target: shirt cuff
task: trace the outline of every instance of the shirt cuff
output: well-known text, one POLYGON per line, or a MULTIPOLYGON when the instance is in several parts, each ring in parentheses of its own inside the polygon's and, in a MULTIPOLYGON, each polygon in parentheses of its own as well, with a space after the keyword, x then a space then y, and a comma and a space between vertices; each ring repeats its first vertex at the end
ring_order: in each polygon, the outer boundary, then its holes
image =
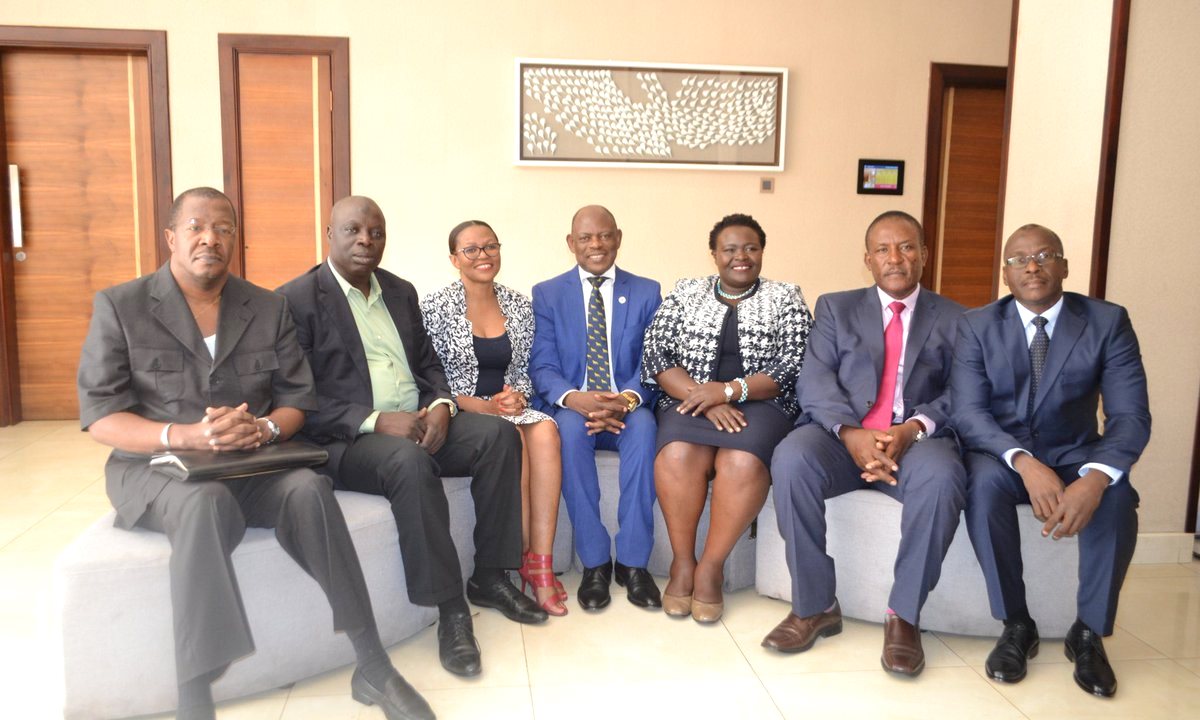
POLYGON ((427 409, 431 411, 436 407, 440 405, 446 405, 452 418, 456 416, 458 409, 456 405, 452 400, 445 398, 439 398, 430 403, 427 409))
POLYGON ((1016 469, 1013 463, 1015 456, 1019 453, 1024 453, 1032 456, 1032 454, 1022 448, 1013 448, 1006 451, 1003 455, 1004 461, 1015 473, 1016 469))
POLYGON ((374 433, 377 420, 380 414, 380 411, 373 411, 362 423, 359 428, 359 434, 367 434, 374 433))
POLYGON ((1108 484, 1111 486, 1120 481, 1124 476, 1123 472, 1112 467, 1101 463, 1087 463, 1082 465, 1079 471, 1079 476, 1082 477, 1090 470, 1098 470, 1109 476, 1110 480, 1108 484))
POLYGON ((840 439, 840 432, 844 424, 838 423, 831 428, 831 431, 835 438, 840 439))
POLYGON ((555 405, 559 407, 566 408, 565 402, 565 398, 570 394, 574 392, 578 392, 578 390, 572 389, 568 390, 561 395, 555 403, 555 405))
POLYGON ((918 413, 909 418, 909 420, 917 420, 925 427, 925 431, 928 436, 933 436, 935 433, 937 428, 937 424, 925 415, 918 413))

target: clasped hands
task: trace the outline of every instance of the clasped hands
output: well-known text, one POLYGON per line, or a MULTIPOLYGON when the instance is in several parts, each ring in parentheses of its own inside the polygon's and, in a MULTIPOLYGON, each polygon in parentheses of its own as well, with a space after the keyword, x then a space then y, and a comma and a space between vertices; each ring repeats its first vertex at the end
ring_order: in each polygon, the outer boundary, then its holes
POLYGON ((178 450, 210 450, 215 453, 247 450, 259 447, 264 442, 258 418, 248 412, 247 402, 234 407, 224 406, 206 408, 204 417, 198 423, 182 424, 173 424, 169 431, 171 448, 178 450))
MULTIPOLYGON (((726 383, 715 381, 694 384, 688 389, 687 394, 676 410, 681 414, 689 414, 694 417, 702 414, 720 431, 731 432, 740 432, 748 425, 743 412, 729 401, 725 392, 726 383)), ((744 379, 737 382, 745 383, 744 379)))
POLYGON ((623 420, 629 410, 629 403, 618 393, 587 390, 589 391, 575 391, 568 393, 562 402, 568 408, 584 416, 588 435, 596 435, 602 432, 610 432, 617 435, 626 427, 623 420))
POLYGON ((1019 452, 1013 458, 1013 466, 1020 475, 1027 491, 1035 517, 1043 522, 1042 537, 1052 536, 1055 540, 1076 535, 1089 523, 1109 483, 1108 475, 1093 468, 1069 485, 1065 485, 1053 470, 1026 452, 1019 452))
POLYGON ((855 463, 862 471, 860 477, 867 482, 883 482, 894 487, 899 483, 896 477, 899 469, 898 462, 914 441, 918 432, 924 428, 915 420, 910 420, 903 423, 891 426, 887 431, 845 426, 841 428, 839 436, 855 463))
POLYGON ((375 423, 375 432, 407 438, 417 444, 431 454, 436 453, 444 444, 448 430, 450 418, 449 408, 443 403, 431 408, 422 408, 416 413, 399 411, 380 413, 375 423))

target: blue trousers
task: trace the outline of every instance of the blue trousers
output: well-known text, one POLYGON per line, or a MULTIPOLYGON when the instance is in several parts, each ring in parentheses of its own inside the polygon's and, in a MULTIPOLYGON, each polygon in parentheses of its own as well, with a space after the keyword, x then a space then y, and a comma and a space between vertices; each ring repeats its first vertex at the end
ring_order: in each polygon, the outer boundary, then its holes
MULTIPOLYGON (((1003 621, 1010 613, 1027 609, 1016 505, 1030 503, 1029 496, 1019 475, 1000 460, 986 454, 970 452, 966 456, 969 482, 966 518, 968 531, 985 578, 992 614, 1003 621)), ((1078 535, 1079 549, 1077 616, 1093 631, 1104 636, 1112 635, 1119 593, 1136 544, 1138 495, 1126 478, 1106 489, 1100 504, 1088 524, 1078 535)), ((1067 485, 1078 479, 1079 463, 1053 469, 1067 485)))
MULTIPOLYGON (((935 587, 940 575, 942 562, 955 533, 966 498, 966 474, 953 439, 935 438, 913 444, 898 461, 897 486, 862 481, 860 471, 840 440, 815 423, 794 429, 776 448, 771 467, 778 524, 786 545, 786 556, 792 580, 792 604, 794 613, 802 618, 824 611, 833 604, 836 592, 835 564, 826 551, 825 499, 868 487, 885 493, 903 503, 901 518, 901 539, 894 567, 894 580, 888 606, 907 622, 917 625, 921 609, 929 592, 935 587)), ((860 552, 873 552, 877 549, 864 545, 860 552)))
POLYGON ((629 567, 646 567, 653 546, 653 506, 656 499, 653 474, 656 426, 653 411, 640 406, 624 418, 626 428, 618 435, 606 432, 589 437, 583 416, 570 409, 556 408, 554 415, 561 439, 563 482, 563 494, 574 531, 576 549, 585 567, 595 567, 610 562, 612 542, 600 516, 600 492, 595 461, 595 450, 617 450, 620 458, 619 478, 618 529, 616 536, 616 560, 629 567))

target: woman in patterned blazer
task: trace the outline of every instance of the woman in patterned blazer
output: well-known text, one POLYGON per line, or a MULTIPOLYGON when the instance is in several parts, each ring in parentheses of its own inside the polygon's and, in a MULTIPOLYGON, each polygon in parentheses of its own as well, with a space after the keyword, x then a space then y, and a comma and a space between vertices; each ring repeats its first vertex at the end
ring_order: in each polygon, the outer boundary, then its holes
POLYGON ((553 573, 552 553, 561 491, 560 435, 552 418, 527 406, 533 389, 527 370, 535 322, 529 298, 494 281, 501 267, 500 244, 492 228, 484 221, 472 220, 457 225, 449 234, 450 262, 459 270, 460 280, 424 298, 420 304, 426 329, 442 362, 454 397, 461 411, 495 414, 517 425, 523 441, 522 502, 524 561, 521 569, 522 587, 533 586, 538 604, 551 615, 566 615, 566 592, 553 573))
POLYGON ((643 357, 643 382, 663 388, 656 410, 658 424, 655 484, 674 554, 668 584, 663 593, 663 610, 670 616, 691 616, 700 623, 716 622, 723 612, 723 564, 736 542, 762 508, 770 484, 769 465, 775 445, 787 434, 797 413, 795 382, 801 365, 812 318, 797 285, 760 278, 766 236, 758 222, 748 215, 732 214, 715 224, 708 238, 718 275, 680 280, 658 310, 646 333, 643 357), (712 481, 711 521, 703 553, 698 562, 695 553, 697 525, 707 497, 709 477, 712 481))

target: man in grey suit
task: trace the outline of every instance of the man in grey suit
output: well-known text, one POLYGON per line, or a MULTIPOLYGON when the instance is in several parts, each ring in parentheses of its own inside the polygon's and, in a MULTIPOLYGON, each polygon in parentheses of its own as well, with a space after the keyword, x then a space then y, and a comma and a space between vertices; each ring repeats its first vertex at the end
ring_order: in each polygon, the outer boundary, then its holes
POLYGON ((115 448, 106 465, 107 492, 117 512, 116 525, 128 529, 136 526, 165 533, 171 544, 170 581, 173 609, 180 718, 215 718, 210 685, 233 661, 255 650, 230 558, 248 526, 274 528, 280 544, 316 580, 330 601, 335 629, 348 633, 359 662, 351 681, 352 696, 361 703, 380 705, 389 719, 434 717, 424 699, 396 672, 382 646, 359 562, 329 480, 307 469, 286 470, 248 478, 219 481, 184 481, 171 471, 149 464, 151 454, 175 450, 206 450, 216 453, 251 449, 291 437, 303 424, 305 412, 317 408, 312 375, 298 344, 285 299, 227 273, 236 233, 235 211, 226 195, 207 187, 183 192, 171 207, 165 236, 171 261, 152 274, 97 293, 89 332, 83 347, 78 377, 81 424, 97 441, 115 448))
POLYGON ((793 579, 792 612, 763 640, 763 645, 786 653, 808 650, 819 637, 838 634, 843 626, 836 595, 834 562, 826 553, 825 499, 863 488, 875 488, 902 502, 901 541, 894 569, 894 582, 884 623, 885 637, 881 663, 886 671, 915 676, 925 667, 918 625, 921 607, 940 576, 941 564, 956 529, 966 496, 966 477, 956 443, 947 426, 950 414, 948 387, 956 325, 963 307, 919 286, 926 253, 922 228, 915 218, 898 210, 878 216, 867 228, 865 263, 876 283, 874 287, 825 295, 817 302, 816 317, 796 389, 802 412, 794 431, 777 446, 771 465, 779 527, 786 543, 789 568, 793 579))

